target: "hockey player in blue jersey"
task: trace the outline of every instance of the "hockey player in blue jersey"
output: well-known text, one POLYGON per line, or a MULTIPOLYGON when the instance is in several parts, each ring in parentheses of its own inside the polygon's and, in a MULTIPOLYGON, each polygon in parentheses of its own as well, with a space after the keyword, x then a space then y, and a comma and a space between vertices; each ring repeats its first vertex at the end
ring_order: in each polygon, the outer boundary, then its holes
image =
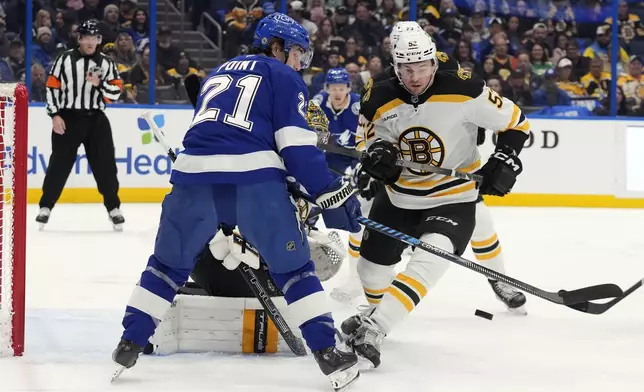
MULTIPOLYGON (((355 232, 361 230, 356 218, 360 215, 359 201, 352 194, 352 185, 333 175, 329 170, 323 153, 316 147, 317 135, 306 125, 307 88, 297 71, 308 66, 312 55, 308 32, 287 15, 276 13, 261 20, 256 29, 251 54, 237 57, 216 68, 202 83, 192 123, 183 140, 184 151, 177 157, 171 175, 172 190, 164 199, 154 251, 129 300, 123 322, 124 332, 112 358, 123 368, 132 367, 170 305, 178 288, 183 285, 201 253, 210 251, 223 234, 219 227, 237 228, 262 256, 287 302, 287 318, 299 327, 320 368, 337 390, 358 378, 357 356, 336 349, 334 321, 312 261, 307 240, 287 188, 286 175, 293 176, 324 209, 322 215, 327 227, 355 232)), ((247 256, 230 245, 230 256, 244 262, 247 256)))
MULTIPOLYGON (((325 82, 325 90, 312 99, 317 101, 329 120, 328 128, 333 142, 342 147, 352 150, 361 150, 364 144, 365 137, 359 133, 364 131, 359 125, 358 119, 360 108, 360 95, 350 92, 350 76, 344 68, 334 68, 327 71, 325 82)), ((360 170, 359 160, 343 155, 326 152, 326 159, 330 169, 351 179, 355 187, 359 188, 362 213, 367 215, 374 195, 383 185, 370 179, 368 175, 360 170)), ((362 231, 355 233, 351 233, 348 242, 348 249, 350 268, 350 274, 347 280, 331 291, 331 297, 341 302, 348 302, 362 295, 363 291, 357 272, 356 265, 359 257, 362 231)))

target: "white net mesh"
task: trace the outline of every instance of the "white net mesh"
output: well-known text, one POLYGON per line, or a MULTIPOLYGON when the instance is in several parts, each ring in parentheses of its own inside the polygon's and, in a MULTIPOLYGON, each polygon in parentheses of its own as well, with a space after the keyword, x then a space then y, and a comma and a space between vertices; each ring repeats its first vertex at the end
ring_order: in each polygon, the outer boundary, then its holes
POLYGON ((0 272, 0 355, 14 355, 15 326, 13 300, 15 294, 14 287, 14 259, 13 255, 14 235, 13 205, 14 201, 14 153, 15 129, 14 98, 15 84, 0 84, 0 272))

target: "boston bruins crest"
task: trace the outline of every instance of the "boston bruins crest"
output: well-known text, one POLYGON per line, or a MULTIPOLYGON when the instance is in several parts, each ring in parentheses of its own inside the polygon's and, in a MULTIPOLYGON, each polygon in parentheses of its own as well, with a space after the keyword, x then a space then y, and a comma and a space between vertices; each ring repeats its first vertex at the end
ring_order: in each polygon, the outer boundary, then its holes
MULTIPOLYGON (((399 138, 399 147, 404 160, 425 164, 429 164, 440 167, 443 162, 445 154, 444 145, 440 138, 432 131, 423 127, 411 127, 402 133, 399 138)), ((428 172, 410 169, 406 169, 413 174, 418 175, 428 175, 428 172)))

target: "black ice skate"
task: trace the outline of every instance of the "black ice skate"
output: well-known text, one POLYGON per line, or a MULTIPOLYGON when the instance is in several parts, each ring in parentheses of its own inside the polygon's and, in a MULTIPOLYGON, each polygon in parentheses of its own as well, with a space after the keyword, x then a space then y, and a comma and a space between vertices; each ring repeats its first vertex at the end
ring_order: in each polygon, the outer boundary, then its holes
POLYGON ((38 222, 40 230, 44 229, 44 227, 48 222, 51 214, 51 210, 50 208, 42 207, 44 208, 40 208, 39 212, 36 218, 36 222, 38 222))
POLYGON ((359 377, 358 358, 354 353, 340 351, 335 347, 329 347, 312 353, 321 370, 329 379, 335 391, 341 391, 359 377))
POLYGON ((364 366, 365 370, 372 368, 376 368, 381 364, 380 355, 380 344, 386 335, 379 328, 374 321, 364 314, 357 314, 344 321, 341 325, 341 330, 347 337, 347 345, 353 349, 360 357, 365 359, 364 366))
POLYGON ((121 340, 112 355, 112 358, 115 363, 119 365, 119 367, 115 372, 112 378, 112 382, 116 380, 124 370, 133 367, 136 363, 139 356, 143 351, 143 347, 140 346, 130 341, 121 340))
POLYGON ((526 298, 524 294, 505 283, 493 280, 488 280, 498 300, 499 300, 513 313, 525 315, 527 314, 527 310, 525 308, 526 298))
POLYGON ((108 212, 109 218, 113 225, 114 230, 117 231, 122 231, 125 220, 119 208, 115 208, 108 212))

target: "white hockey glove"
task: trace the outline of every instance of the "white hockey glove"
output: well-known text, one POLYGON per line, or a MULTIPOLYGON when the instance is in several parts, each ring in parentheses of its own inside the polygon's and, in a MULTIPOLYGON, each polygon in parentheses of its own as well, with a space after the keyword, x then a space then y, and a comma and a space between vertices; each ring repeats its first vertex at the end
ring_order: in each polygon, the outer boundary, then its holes
POLYGON ((218 260, 222 260, 225 267, 229 270, 234 270, 242 263, 246 264, 254 269, 258 269, 260 265, 260 260, 258 251, 251 246, 235 229, 232 235, 226 236, 221 229, 209 243, 209 248, 213 256, 218 260))

